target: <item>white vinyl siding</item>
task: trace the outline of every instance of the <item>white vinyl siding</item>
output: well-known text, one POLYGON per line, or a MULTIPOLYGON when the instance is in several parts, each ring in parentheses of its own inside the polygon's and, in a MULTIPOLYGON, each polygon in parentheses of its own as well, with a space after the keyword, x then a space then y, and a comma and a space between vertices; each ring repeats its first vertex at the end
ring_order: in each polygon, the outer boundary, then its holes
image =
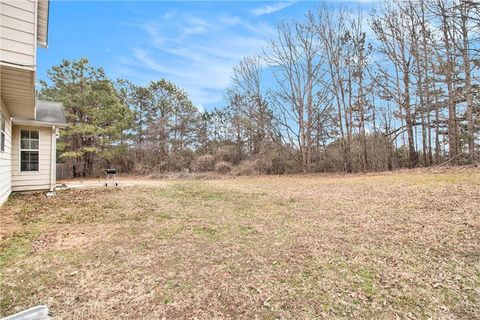
POLYGON ((54 187, 55 182, 54 175, 55 163, 51 159, 55 154, 55 142, 51 127, 43 127, 12 125, 12 119, 35 119, 35 91, 36 53, 37 43, 46 47, 48 20, 48 0, 0 0, 0 88, 1 112, 6 118, 5 129, 0 137, 5 135, 5 150, 0 151, 0 205, 5 202, 11 192, 20 191, 47 190, 54 187), (29 171, 21 172, 20 167, 20 129, 39 131, 38 150, 38 171, 29 171))
POLYGON ((25 65, 29 69, 34 70, 35 61, 36 35, 36 9, 35 11, 36 2, 32 0, 13 0, 7 1, 1 0, 0 5, 0 60, 11 63, 25 65))
POLYGON ((52 127, 38 127, 14 125, 13 130, 12 157, 12 191, 22 191, 45 190, 50 189, 51 177, 52 137, 52 127), (33 130, 39 132, 39 158, 38 171, 20 171, 20 130, 33 130))
POLYGON ((4 113, 0 111, 0 152, 5 152, 5 147, 6 129, 7 116, 3 114, 4 113))
POLYGON ((9 114, 2 100, 0 110, 1 114, 6 117, 5 126, 5 147, 4 152, 0 151, 0 205, 5 202, 11 192, 11 181, 12 183, 11 174, 11 159, 12 143, 11 145, 12 128, 9 114))

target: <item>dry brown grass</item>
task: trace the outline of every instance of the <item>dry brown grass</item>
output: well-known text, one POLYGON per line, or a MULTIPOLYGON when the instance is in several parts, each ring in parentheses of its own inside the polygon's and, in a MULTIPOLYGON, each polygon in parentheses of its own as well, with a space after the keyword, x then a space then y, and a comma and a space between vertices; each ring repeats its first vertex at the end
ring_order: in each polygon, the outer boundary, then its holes
POLYGON ((64 319, 78 319, 241 318, 279 319, 354 318, 393 319, 397 318, 480 319, 480 172, 474 168, 452 172, 424 172, 340 177, 318 176, 262 177, 197 181, 139 181, 135 187, 63 191, 56 198, 47 198, 42 195, 15 195, 2 209, 14 213, 18 229, 1 241, 1 314, 6 315, 37 304, 48 304, 53 316, 64 319))

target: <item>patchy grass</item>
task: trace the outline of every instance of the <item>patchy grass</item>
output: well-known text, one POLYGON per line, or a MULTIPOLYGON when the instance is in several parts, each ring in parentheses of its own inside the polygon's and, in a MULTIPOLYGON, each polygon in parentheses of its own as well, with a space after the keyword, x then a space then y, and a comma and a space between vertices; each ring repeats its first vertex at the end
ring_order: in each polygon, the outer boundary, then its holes
POLYGON ((52 199, 39 194, 16 195, 2 208, 13 215, 19 226, 0 242, 0 315, 7 315, 38 304, 48 304, 53 316, 64 319, 157 318, 221 318, 268 319, 291 318, 313 319, 320 318, 411 318, 472 319, 480 317, 480 171, 473 169, 456 172, 415 172, 371 175, 258 177, 199 181, 191 180, 138 182, 136 187, 62 191, 52 199))

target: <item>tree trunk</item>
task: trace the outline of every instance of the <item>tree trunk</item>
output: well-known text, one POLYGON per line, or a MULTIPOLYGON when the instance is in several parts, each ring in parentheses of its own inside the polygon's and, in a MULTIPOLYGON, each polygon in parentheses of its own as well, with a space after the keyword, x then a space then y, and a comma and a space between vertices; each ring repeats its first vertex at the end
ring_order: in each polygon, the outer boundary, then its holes
POLYGON ((447 20, 448 19, 446 11, 444 7, 441 7, 443 32, 445 48, 446 61, 447 65, 446 72, 446 76, 448 100, 448 125, 449 155, 452 160, 453 165, 458 163, 457 154, 458 156, 458 134, 457 123, 456 106, 454 100, 453 94, 454 62, 452 57, 451 48, 451 40, 449 34, 449 27, 447 20))
POLYGON ((417 160, 415 146, 414 141, 413 124, 411 112, 410 96, 410 92, 409 85, 410 87, 409 66, 405 64, 403 73, 404 75, 403 79, 404 85, 404 100, 405 118, 407 134, 408 141, 409 159, 409 167, 412 168, 417 165, 417 160))
POLYGON ((470 62, 469 47, 468 34, 467 23, 468 21, 466 11, 466 4, 462 2, 461 25, 461 29, 463 46, 462 49, 463 65, 465 76, 465 88, 467 107, 467 136, 469 152, 469 159, 471 163, 475 163, 475 136, 473 118, 473 96, 471 78, 471 71, 470 62))

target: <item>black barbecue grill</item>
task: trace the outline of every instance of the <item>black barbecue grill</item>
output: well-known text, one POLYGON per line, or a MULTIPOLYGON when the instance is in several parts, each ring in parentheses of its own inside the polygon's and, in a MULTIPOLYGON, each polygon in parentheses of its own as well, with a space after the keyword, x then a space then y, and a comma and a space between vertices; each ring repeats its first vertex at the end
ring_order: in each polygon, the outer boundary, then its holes
POLYGON ((113 182, 114 186, 118 186, 118 184, 116 180, 116 176, 117 170, 113 168, 109 168, 104 170, 106 175, 105 183, 105 186, 108 186, 108 182, 111 181, 113 182))

